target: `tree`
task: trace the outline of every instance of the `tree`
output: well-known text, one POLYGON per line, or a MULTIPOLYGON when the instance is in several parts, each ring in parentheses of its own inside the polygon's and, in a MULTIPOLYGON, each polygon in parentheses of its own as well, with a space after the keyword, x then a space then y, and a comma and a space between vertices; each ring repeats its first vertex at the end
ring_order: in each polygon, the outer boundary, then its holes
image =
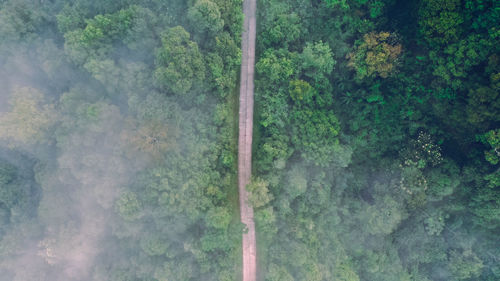
POLYGON ((247 185, 246 190, 250 193, 248 199, 251 204, 254 208, 257 208, 262 207, 269 203, 274 198, 272 194, 269 193, 268 187, 269 183, 259 178, 255 178, 247 185))
POLYGON ((379 33, 371 32, 364 35, 360 44, 355 47, 354 51, 348 55, 349 62, 348 66, 352 67, 356 72, 356 76, 359 80, 366 78, 373 78, 379 76, 383 78, 387 78, 396 71, 399 57, 402 52, 402 45, 398 43, 397 35, 386 32, 381 32, 379 33))
POLYGON ((314 88, 307 82, 302 80, 291 80, 289 86, 289 91, 291 99, 296 103, 302 105, 313 105, 313 97, 315 96, 316 92, 314 88))
POLYGON ((325 85, 326 81, 328 81, 328 77, 336 63, 336 62, 333 58, 332 52, 328 44, 327 44, 321 41, 314 43, 307 43, 300 57, 302 62, 301 65, 304 75, 309 78, 313 80, 318 86, 325 85))
POLYGON ((318 165, 326 165, 332 161, 335 148, 339 143, 338 136, 340 128, 340 125, 338 120, 331 110, 324 110, 301 109, 293 111, 292 115, 292 123, 291 138, 292 142, 305 160, 309 161, 318 165))
POLYGON ((368 10, 371 18, 376 18, 383 15, 384 10, 386 2, 379 0, 358 0, 354 1, 342 0, 323 0, 329 8, 340 8, 340 10, 348 11, 349 10, 356 10, 365 12, 365 10, 368 10))
POLYGON ((271 83, 280 83, 288 80, 296 71, 296 66, 294 62, 291 57, 292 54, 286 52, 278 51, 274 51, 269 49, 262 55, 255 66, 257 73, 271 83))
POLYGON ((367 207, 361 214, 361 221, 366 225, 368 233, 375 235, 385 235, 390 234, 395 231, 399 224, 408 216, 402 204, 389 195, 375 197, 375 204, 367 207))
POLYGON ((190 40, 190 35, 182 26, 177 26, 169 29, 162 34, 162 47, 157 50, 155 63, 156 67, 154 75, 158 86, 168 90, 175 94, 182 95, 187 93, 194 88, 199 88, 205 77, 205 67, 203 58, 196 43, 190 40))
POLYGON ((147 153, 151 155, 158 156, 175 146, 175 142, 176 132, 167 125, 165 121, 157 120, 145 120, 141 123, 132 119, 129 123, 130 129, 126 129, 122 132, 121 139, 125 142, 130 144, 135 150, 147 153))
POLYGON ((470 89, 468 94, 467 115, 467 119, 473 126, 477 126, 481 128, 488 128, 491 123, 499 122, 500 118, 499 114, 497 114, 500 110, 500 96, 499 91, 493 88, 484 86, 479 87, 474 89, 470 89))
POLYGON ((265 171, 271 168, 282 170, 286 167, 286 160, 290 157, 293 152, 293 148, 289 146, 289 137, 284 134, 277 134, 262 140, 262 147, 260 152, 257 156, 256 163, 257 161, 258 165, 256 165, 260 171, 265 171))
POLYGON ((8 228, 6 226, 12 223, 19 223, 25 221, 33 216, 38 205, 38 201, 39 199, 37 195, 38 191, 35 187, 33 179, 27 177, 26 172, 1 158, 0 159, 0 239, 8 228))
POLYGON ((193 6, 189 8, 187 16, 194 30, 199 33, 202 34, 208 31, 213 34, 217 33, 222 29, 224 25, 224 21, 221 17, 221 13, 217 4, 209 0, 197 0, 193 6))
MULTIPOLYGON (((491 130, 487 132, 487 133, 480 137, 481 141, 488 146, 489 150, 484 152, 485 159, 492 165, 496 166, 500 161, 500 129, 494 129, 496 130, 491 130)), ((486 174, 483 178, 488 182, 487 186, 491 188, 496 188, 500 186, 500 169, 496 168, 492 173, 486 174)))
POLYGON ((167 252, 169 245, 169 244, 164 237, 163 239, 159 233, 152 233, 147 235, 143 235, 142 239, 140 240, 140 244, 141 248, 147 255, 151 256, 155 256, 168 255, 167 252))
POLYGON ((463 13, 461 10, 461 0, 425 0, 421 2, 421 6, 419 10, 419 20, 420 32, 429 43, 444 45, 452 42, 458 39, 462 31, 460 27, 464 21, 463 17, 463 13))
POLYGON ((83 64, 90 58, 102 58, 110 53, 113 49, 113 45, 116 41, 124 38, 132 27, 137 14, 138 6, 130 6, 129 8, 121 10, 113 14, 97 15, 92 19, 87 20, 85 28, 79 28, 69 31, 64 34, 65 42, 65 51, 73 61, 79 64, 83 64))
POLYGON ((349 9, 349 5, 347 0, 324 0, 327 4, 329 7, 333 8, 340 7, 342 9, 349 9))
POLYGON ((270 207, 263 208, 255 211, 255 220, 258 231, 260 233, 270 241, 275 234, 277 233, 278 229, 276 225, 276 215, 274 211, 273 207, 269 206, 270 207))
POLYGON ((305 193, 307 189, 306 166, 296 164, 292 166, 287 174, 287 185, 284 191, 288 194, 290 201, 301 195, 305 193))
POLYGON ((210 53, 205 57, 207 62, 208 69, 207 74, 211 79, 218 90, 218 94, 223 97, 229 94, 236 86, 238 66, 239 66, 241 58, 241 50, 229 33, 225 32, 220 32, 215 38, 215 53, 210 53))
POLYGON ((162 267, 155 272, 155 277, 159 280, 167 280, 171 279, 178 280, 188 280, 194 278, 197 270, 194 265, 191 261, 185 262, 180 262, 176 260, 172 260, 164 263, 162 267))
POLYGON ((445 159, 442 164, 426 173, 426 180, 428 188, 426 192, 428 194, 428 198, 432 201, 439 201, 443 199, 443 197, 453 194, 461 182, 460 173, 460 169, 452 160, 445 159))
POLYGON ((14 89, 10 98, 9 103, 12 110, 0 116, 0 138, 7 140, 13 147, 22 144, 34 144, 38 142, 46 142, 50 132, 50 127, 55 124, 57 115, 54 109, 53 105, 47 103, 44 96, 41 92, 33 88, 24 87, 14 89))
POLYGON ((425 205, 427 199, 426 194, 428 187, 427 178, 423 175, 422 171, 412 164, 411 166, 403 166, 401 170, 401 178, 399 184, 399 188, 406 193, 405 194, 408 199, 408 206, 412 208, 420 207, 425 205))
POLYGON ((496 130, 491 130, 487 132, 484 136, 484 140, 483 142, 489 146, 490 150, 484 152, 485 156, 485 158, 490 164, 495 165, 499 163, 500 161, 500 129, 494 129, 496 130))
POLYGON ((448 263, 449 270, 450 270, 454 279, 458 280, 462 280, 471 278, 475 278, 479 277, 484 266, 482 260, 477 257, 477 255, 470 250, 465 250, 461 252, 456 250, 452 250, 449 254, 448 263))
POLYGON ((86 14, 90 11, 84 7, 80 6, 75 6, 65 5, 61 10, 56 16, 57 22, 57 26, 59 31, 64 34, 65 33, 78 28, 85 28, 85 19, 86 14))
MULTIPOLYGON (((486 39, 483 35, 476 34, 472 34, 461 40, 450 44, 442 48, 442 53, 439 48, 430 52, 429 53, 429 58, 434 62, 434 67, 433 75, 439 78, 445 85, 450 86, 453 90, 463 89, 465 85, 463 80, 467 79, 472 68, 480 64, 486 60, 493 43, 486 39)), ((484 100, 484 93, 482 93, 484 100)))
POLYGON ((141 218, 143 215, 141 203, 138 199, 136 194, 131 192, 124 192, 121 196, 116 203, 116 209, 119 214, 126 220, 131 221, 141 218))
POLYGON ((266 275, 266 281, 293 281, 295 280, 291 274, 287 271, 285 267, 276 265, 277 264, 271 263, 269 266, 268 271, 266 275))
POLYGON ((410 222, 404 223, 398 231, 393 234, 401 258, 403 263, 416 265, 419 264, 439 264, 447 259, 446 250, 448 246, 445 241, 442 235, 431 235, 427 226, 426 221, 429 217, 425 217, 426 213, 421 212, 413 218, 409 218, 410 222))
POLYGON ((229 224, 231 221, 231 215, 226 207, 215 207, 215 208, 211 208, 207 213, 205 220, 208 226, 211 227, 218 229, 224 230, 228 228, 229 224))
POLYGON ((500 193, 497 189, 487 188, 482 188, 475 194, 474 194, 470 203, 471 211, 475 216, 473 220, 476 224, 488 229, 494 230, 500 227, 500 193))
POLYGON ((32 8, 29 1, 9 1, 6 3, 2 3, 2 7, 0 11, 0 36, 3 42, 1 43, 12 42, 22 42, 20 40, 33 39, 35 33, 41 29, 46 23, 46 18, 48 15, 44 13, 42 7, 32 8))
POLYGON ((301 27, 300 23, 301 19, 296 13, 293 12, 289 14, 283 14, 277 15, 271 23, 269 27, 264 29, 261 36, 262 43, 267 46, 286 45, 298 39, 301 34, 301 27))
POLYGON ((359 281, 360 279, 356 272, 353 269, 351 265, 344 263, 342 263, 342 264, 335 268, 334 274, 335 274, 336 281, 359 281))
POLYGON ((444 215, 441 211, 437 211, 432 213, 424 220, 425 228, 426 232, 430 235, 440 235, 440 234, 443 230, 445 226, 445 219, 449 218, 449 215, 444 215))

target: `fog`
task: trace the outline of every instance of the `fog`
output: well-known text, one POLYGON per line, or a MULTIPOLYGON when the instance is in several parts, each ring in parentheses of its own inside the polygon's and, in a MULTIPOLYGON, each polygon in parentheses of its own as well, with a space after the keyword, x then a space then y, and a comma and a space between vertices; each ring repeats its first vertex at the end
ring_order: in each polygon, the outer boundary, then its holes
MULTIPOLYGON (((31 183, 37 186, 41 195, 39 206, 29 206, 38 210, 38 221, 29 221, 25 224, 35 224, 41 231, 33 238, 30 233, 25 233, 26 237, 20 237, 16 251, 4 256, 2 280, 96 280, 92 275, 96 257, 103 251, 102 242, 110 233, 110 221, 113 217, 113 204, 120 192, 130 181, 132 172, 142 164, 123 157, 125 145, 121 137, 125 117, 120 114, 120 110, 117 106, 107 105, 100 116, 92 126, 70 133, 59 139, 54 137, 65 116, 59 115, 53 121, 56 128, 46 134, 47 140, 41 142, 24 141, 18 136, 12 136, 12 130, 3 131, 4 146, 15 152, 1 159, 11 162, 21 154, 34 159, 41 157, 45 158, 20 164, 37 170, 37 182, 31 183)), ((29 60, 22 51, 1 60, 6 62, 2 68, 1 89, 2 111, 4 115, 10 110, 8 101, 13 101, 12 92, 29 91, 34 88, 42 94, 39 108, 58 100, 63 93, 54 91, 54 86, 61 82, 50 79, 41 71, 44 66, 29 60)), ((54 77, 67 77, 68 73, 63 73, 64 69, 58 69, 49 74, 54 77)), ((68 86, 86 82, 75 76, 68 86)), ((36 43, 28 47, 33 49, 37 48, 36 43)))
MULTIPOLYGON (((206 60, 201 55, 211 52, 214 59, 221 59, 214 49, 215 36, 191 36, 190 32, 197 33, 184 18, 190 5, 181 1, 28 1, 2 1, 0 14, 0 164, 2 225, 0 232, 0 280, 10 281, 51 280, 220 280, 235 275, 238 264, 226 262, 235 254, 241 232, 232 210, 237 206, 226 200, 234 176, 232 162, 220 165, 218 159, 223 153, 230 158, 234 150, 232 131, 217 132, 231 121, 225 97, 233 88, 222 87, 219 94, 211 74, 207 81, 197 79, 204 75, 206 60), (185 79, 175 88, 169 75, 164 82, 154 74, 169 65, 180 71, 176 77, 185 79), (172 41, 174 52, 161 40, 169 30, 182 41, 172 41), (204 219, 206 213, 222 212, 223 221, 204 219), (170 54, 164 62, 154 59, 163 48, 170 54), (223 112, 217 118, 218 126, 213 122, 216 108, 223 112), (193 63, 202 63, 199 69, 191 69, 193 63), (179 56, 173 62, 171 56, 179 56)), ((224 74, 227 85, 235 85, 237 62, 233 54, 227 53, 221 63, 228 59, 235 61, 224 65, 230 74, 224 74)), ((225 7, 230 12, 242 8, 235 5, 225 7)), ((224 37, 232 37, 226 30, 224 37)))

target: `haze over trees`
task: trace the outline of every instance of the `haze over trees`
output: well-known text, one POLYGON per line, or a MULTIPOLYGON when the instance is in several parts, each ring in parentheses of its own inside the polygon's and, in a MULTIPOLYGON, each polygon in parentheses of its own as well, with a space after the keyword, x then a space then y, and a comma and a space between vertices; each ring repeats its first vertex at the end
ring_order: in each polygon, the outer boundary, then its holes
POLYGON ((243 229, 238 220, 235 162, 236 134, 234 127, 237 75, 240 59, 241 5, 239 1, 15 1, 1 2, 0 19, 1 104, 0 109, 0 280, 234 280, 238 278, 241 233, 243 229))
MULTIPOLYGON (((500 280, 500 179, 500 2, 491 0, 260 0, 258 4, 254 147, 250 202, 254 208, 257 231, 259 281, 397 281, 500 280)), ((245 227, 239 222, 236 166, 237 160, 238 76, 241 58, 242 0, 44 0, 0 0, 0 281, 77 280, 86 281, 239 280, 241 273, 241 235, 245 227)))

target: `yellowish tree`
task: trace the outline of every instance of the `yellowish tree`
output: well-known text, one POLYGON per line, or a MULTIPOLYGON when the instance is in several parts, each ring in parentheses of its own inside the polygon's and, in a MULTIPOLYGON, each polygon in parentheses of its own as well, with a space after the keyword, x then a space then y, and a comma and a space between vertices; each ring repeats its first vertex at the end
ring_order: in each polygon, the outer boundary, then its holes
POLYGON ((388 32, 381 32, 379 33, 371 32, 364 35, 361 44, 356 47, 352 53, 348 54, 348 65, 356 70, 356 74, 357 78, 362 79, 366 77, 374 77, 379 76, 383 78, 387 78, 395 71, 399 57, 402 52, 402 45, 398 43, 398 41, 395 35, 388 32))

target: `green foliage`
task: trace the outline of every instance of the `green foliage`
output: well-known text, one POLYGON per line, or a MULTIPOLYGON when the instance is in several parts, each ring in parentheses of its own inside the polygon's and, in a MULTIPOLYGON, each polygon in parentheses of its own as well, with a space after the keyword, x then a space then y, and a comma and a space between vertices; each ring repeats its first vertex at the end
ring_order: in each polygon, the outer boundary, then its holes
POLYGON ((272 207, 267 207, 255 211, 255 220, 258 231, 263 235, 265 236, 262 237, 268 236, 268 239, 269 238, 276 234, 278 229, 277 230, 276 223, 276 215, 272 207))
POLYGON ((125 219, 131 221, 138 219, 143 215, 142 211, 142 207, 135 193, 130 192, 126 192, 120 196, 119 200, 117 200, 116 205, 117 212, 125 219))
POLYGON ((66 33, 72 30, 79 28, 85 28, 85 23, 84 19, 86 10, 82 7, 76 8, 69 5, 65 5, 56 17, 57 23, 58 28, 61 33, 66 33))
POLYGON ((478 35, 472 35, 455 43, 447 45, 443 50, 443 54, 439 54, 435 51, 431 51, 429 54, 431 59, 435 65, 434 75, 439 78, 454 89, 458 89, 463 87, 463 83, 461 79, 467 78, 469 71, 475 66, 479 64, 487 58, 488 52, 491 48, 490 42, 478 35))
POLYGON ((131 121, 129 122, 130 130, 123 130, 121 137, 125 143, 130 143, 132 149, 158 156, 159 156, 176 146, 175 140, 176 134, 175 130, 171 129, 167 124, 159 120, 148 120, 140 124, 137 122, 131 121))
POLYGON ((332 111, 303 109, 304 110, 297 110, 292 113, 292 142, 296 148, 302 152, 302 157, 307 160, 318 165, 325 165, 330 162, 335 151, 335 147, 339 142, 337 137, 340 129, 340 125, 337 118, 332 111))
POLYGON ((258 167, 263 170, 270 169, 268 168, 284 169, 286 164, 286 160, 290 157, 293 152, 289 146, 288 147, 289 139, 287 135, 283 135, 281 136, 273 136, 272 138, 268 138, 262 141, 263 142, 261 152, 258 156, 257 161, 259 162, 258 167))
POLYGON ((347 11, 351 9, 359 9, 368 10, 369 14, 371 18, 376 18, 382 15, 385 9, 386 1, 374 0, 357 0, 353 1, 343 0, 323 0, 329 8, 339 8, 342 10, 347 11))
POLYGON ((284 190, 289 196, 291 201, 292 200, 301 195, 305 193, 307 189, 307 181, 305 167, 299 165, 295 165, 291 167, 287 175, 287 185, 284 190))
POLYGON ((497 122, 499 119, 498 114, 496 114, 500 108, 500 100, 499 96, 498 91, 489 87, 481 87, 481 88, 470 90, 469 95, 469 100, 467 109, 468 117, 469 122, 475 125, 481 125, 488 124, 490 122, 497 122))
POLYGON ((227 96, 237 85, 236 84, 237 70, 240 63, 241 51, 234 40, 228 32, 220 32, 215 38, 216 53, 209 53, 206 57, 207 69, 209 70, 207 74, 211 79, 210 79, 215 86, 219 95, 223 97, 227 96))
POLYGON ((299 38, 301 31, 300 18, 297 14, 293 12, 289 14, 281 14, 276 16, 270 27, 265 30, 261 35, 261 39, 264 44, 270 46, 283 45, 292 43, 299 38))
POLYGON ((410 198, 409 201, 409 205, 412 207, 420 207, 425 204, 426 200, 426 192, 428 188, 427 180, 419 168, 415 166, 406 166, 402 167, 400 184, 400 189, 408 194, 410 198))
POLYGON ((13 42, 23 42, 21 41, 32 39, 35 33, 40 30, 40 28, 46 24, 46 15, 41 7, 37 5, 37 7, 30 7, 33 5, 28 1, 8 1, 7 3, 3 3, 0 12, 0 36, 4 42, 2 43, 13 42))
POLYGON ((293 281, 295 280, 292 275, 288 272, 287 272, 286 268, 278 266, 279 265, 274 264, 270 264, 268 270, 268 272, 266 276, 266 281, 293 281))
POLYGON ((460 253, 459 251, 453 250, 449 254, 449 268, 452 274, 454 279, 458 280, 462 280, 471 278, 477 278, 480 274, 483 267, 483 262, 470 250, 466 250, 460 253))
POLYGON ((255 66, 257 73, 266 78, 269 82, 274 83, 278 83, 286 81, 295 73, 296 66, 293 61, 288 54, 281 52, 275 52, 270 50, 262 55, 255 66))
POLYGON ((64 34, 65 40, 65 50, 70 57, 77 63, 84 63, 90 57, 100 57, 112 51, 112 45, 115 41, 124 37, 132 26, 137 12, 137 6, 131 6, 130 8, 121 10, 114 14, 98 15, 91 19, 86 21, 86 28, 78 28, 73 30, 69 30, 64 34))
POLYGON ((425 228, 426 232, 430 235, 438 235, 443 231, 445 224, 445 219, 449 217, 448 216, 444 216, 442 212, 436 212, 428 217, 424 220, 425 228))
POLYGON ((302 80, 294 80, 290 81, 290 96, 293 101, 298 104, 302 104, 311 105, 313 101, 313 96, 315 95, 315 91, 313 87, 307 82, 302 80))
MULTIPOLYGON (((39 203, 38 190, 35 183, 29 170, 29 164, 18 161, 25 160, 24 156, 19 156, 17 161, 11 163, 0 157, 0 241, 6 235, 12 235, 10 231, 13 227, 22 226, 23 223, 29 223, 36 213, 36 209, 39 203), (13 166, 14 163, 22 165, 19 167, 13 166)), ((2 242, 0 248, 2 251, 2 255, 6 254, 5 248, 9 246, 2 242)))
POLYGON ((332 56, 332 52, 328 44, 327 44, 320 41, 313 44, 307 43, 302 52, 300 56, 302 69, 305 76, 320 84, 327 80, 329 75, 332 71, 335 64, 336 63, 332 56))
POLYGON ((50 127, 56 122, 57 115, 54 109, 53 105, 47 103, 43 94, 38 90, 33 88, 24 87, 14 89, 9 100, 10 110, 0 116, 0 138, 11 142, 10 146, 19 146, 25 144, 33 144, 39 142, 43 142, 47 141, 50 127))
POLYGON ((141 239, 140 244, 141 248, 147 255, 154 256, 158 256, 167 254, 168 246, 169 246, 165 239, 162 239, 160 235, 155 233, 155 234, 146 235, 141 239))
POLYGON ((168 90, 175 94, 181 95, 189 92, 192 88, 196 88, 197 84, 202 83, 205 77, 205 67, 203 58, 196 43, 190 40, 190 35, 182 26, 177 26, 169 29, 162 34, 162 47, 157 50, 156 61, 155 79, 158 86, 168 90))
POLYGON ((221 13, 217 4, 209 0, 197 0, 193 6, 189 8, 187 16, 191 24, 197 32, 201 33, 206 32, 217 33, 222 29, 224 25, 224 21, 221 17, 221 13))
POLYGON ((404 209, 400 202, 398 202, 391 197, 387 195, 375 199, 375 204, 367 207, 362 214, 361 221, 366 223, 367 231, 370 233, 375 235, 380 234, 389 234, 393 232, 401 222, 403 220, 406 218, 407 214, 404 209))
POLYGON ((500 160, 500 129, 497 129, 489 131, 484 135, 486 144, 488 144, 491 149, 487 151, 484 152, 486 160, 491 164, 494 165, 498 164, 500 160))
POLYGON ((272 200, 273 200, 273 195, 269 193, 268 187, 269 183, 259 178, 255 178, 247 185, 246 189, 248 190, 249 194, 248 200, 254 208, 258 208, 262 207, 266 205, 272 200))
POLYGON ((430 44, 440 44, 442 45, 456 41, 461 34, 462 30, 461 25, 464 21, 461 11, 461 0, 425 0, 421 2, 421 5, 419 11, 420 21, 419 19, 420 32, 430 44))
POLYGON ((359 281, 360 279, 359 277, 349 264, 341 264, 337 269, 336 267, 335 276, 335 280, 342 281, 359 281))
POLYGON ((17 172, 14 166, 4 163, 0 163, 0 200, 1 206, 0 210, 1 214, 0 219, 0 228, 4 228, 4 225, 11 223, 11 216, 15 214, 17 208, 21 207, 25 207, 23 203, 26 199, 26 191, 17 179, 17 172), (19 204, 20 206, 16 206, 19 204))
POLYGON ((349 7, 347 0, 325 0, 328 6, 334 8, 339 7, 343 9, 348 9, 349 7))
POLYGON ((497 229, 500 225, 500 192, 497 190, 489 188, 483 188, 475 194, 470 203, 472 208, 472 212, 475 216, 474 221, 479 225, 485 228, 490 229, 497 229))
POLYGON ((460 171, 456 164, 450 161, 446 161, 437 168, 433 169, 426 174, 428 188, 427 192, 426 192, 432 201, 437 201, 442 200, 442 197, 452 195, 461 182, 460 175, 459 176, 460 171))
POLYGON ((227 229, 231 220, 231 215, 227 209, 222 207, 211 208, 207 213, 206 218, 207 225, 214 228, 221 229, 227 229))

